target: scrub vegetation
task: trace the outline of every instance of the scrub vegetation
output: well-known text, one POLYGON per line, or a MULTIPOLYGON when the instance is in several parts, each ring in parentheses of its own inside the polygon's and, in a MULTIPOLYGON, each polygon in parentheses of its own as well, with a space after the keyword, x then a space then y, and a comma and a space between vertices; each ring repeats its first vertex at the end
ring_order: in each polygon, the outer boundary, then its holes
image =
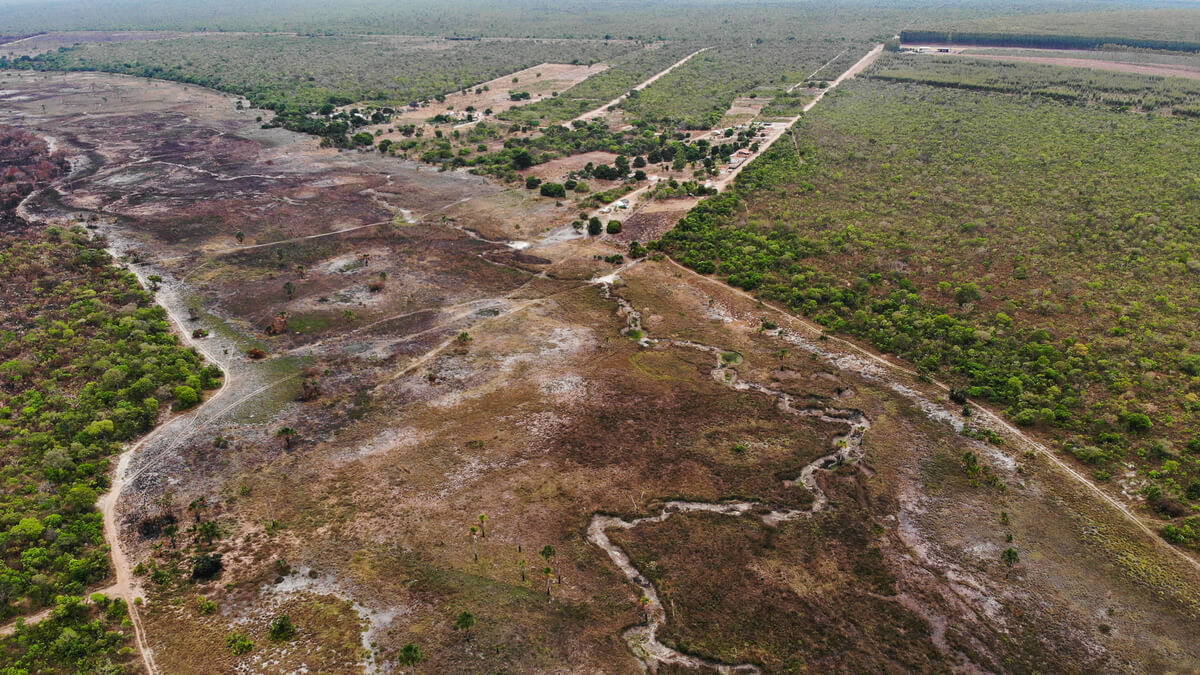
POLYGON ((507 121, 542 123, 568 120, 616 98, 657 73, 662 71, 697 48, 694 44, 686 42, 675 42, 659 45, 650 49, 636 50, 610 61, 606 70, 554 97, 505 111, 496 117, 507 121))
MULTIPOLYGON (((762 89, 761 94, 768 97, 774 89, 786 88, 803 80, 813 71, 841 53, 852 63, 869 50, 869 45, 842 41, 805 41, 793 39, 778 39, 715 47, 695 57, 642 91, 636 92, 620 106, 636 119, 663 126, 678 126, 689 129, 708 129, 717 126, 737 95, 762 89)), ((832 72, 841 72, 831 64, 832 72)))
MULTIPOLYGON (((156 30, 290 32, 320 34, 446 35, 464 38, 493 37, 613 38, 723 40, 745 37, 779 38, 816 33, 836 39, 848 36, 871 37, 893 30, 925 12, 942 18, 994 14, 998 8, 915 7, 898 2, 883 4, 869 0, 827 0, 790 4, 756 1, 737 3, 735 10, 726 0, 688 0, 684 2, 606 3, 566 0, 550 7, 536 0, 514 0, 500 4, 484 0, 416 0, 400 4, 385 0, 354 0, 332 3, 321 0, 286 0, 268 5, 227 0, 215 0, 202 6, 180 1, 151 5, 133 0, 115 0, 99 4, 77 0, 67 0, 52 15, 37 4, 12 3, 0 8, 0 32, 20 33, 41 30, 156 30)), ((1004 11, 1044 10, 1044 3, 1031 3, 1004 11)))
POLYGON ((204 365, 195 350, 183 348, 171 332, 166 314, 130 273, 121 270, 81 226, 68 231, 50 227, 41 236, 7 235, 0 253, 0 275, 6 282, 0 313, 0 443, 4 450, 3 489, 0 499, 0 615, 5 619, 43 607, 55 607, 50 621, 20 631, 0 644, 10 663, 70 670, 95 666, 123 646, 124 639, 107 634, 108 623, 125 617, 121 603, 80 604, 86 590, 109 577, 109 564, 96 499, 109 485, 109 459, 127 442, 152 428, 165 407, 188 408, 199 403, 202 392, 220 384, 220 369, 204 365), (40 643, 52 644, 48 652, 34 646, 40 643))
POLYGON ((591 64, 640 48, 630 41, 497 40, 459 41, 391 36, 358 37, 342 36, 311 37, 291 35, 208 34, 164 40, 83 44, 30 59, 0 60, 0 66, 44 70, 90 70, 128 74, 197 84, 247 97, 254 106, 275 110, 311 112, 328 103, 338 105, 366 101, 382 104, 403 105, 461 89, 544 62, 591 64))
MULTIPOLYGON (((780 142, 740 176, 735 190, 703 202, 663 239, 662 246, 687 265, 805 313, 833 331, 850 333, 954 383, 957 401, 970 396, 997 404, 1018 424, 1050 431, 1102 481, 1121 475, 1126 461, 1140 469, 1127 483, 1167 517, 1183 516, 1200 497, 1200 345, 1196 331, 1200 191, 1196 122, 1067 104, 1042 96, 1007 95, 861 80, 834 94, 794 129, 795 143, 780 142)), ((1182 525, 1173 538, 1195 539, 1182 525)), ((1031 68, 1030 80, 1046 73, 1031 68)))

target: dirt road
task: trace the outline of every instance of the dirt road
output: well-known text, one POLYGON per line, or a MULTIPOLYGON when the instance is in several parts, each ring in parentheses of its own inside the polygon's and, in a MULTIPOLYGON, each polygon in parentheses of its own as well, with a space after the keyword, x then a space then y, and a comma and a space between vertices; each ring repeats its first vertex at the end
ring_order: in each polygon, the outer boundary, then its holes
MULTIPOLYGON (((138 476, 129 472, 129 466, 133 457, 143 446, 167 434, 176 434, 181 438, 196 425, 205 411, 213 407, 229 391, 232 369, 228 358, 219 358, 217 352, 191 336, 173 303, 161 302, 174 328, 184 342, 220 368, 224 374, 221 387, 196 408, 189 412, 176 416, 157 426, 119 456, 111 487, 96 503, 102 515, 105 540, 109 545, 115 583, 104 592, 113 597, 122 597, 127 603, 135 631, 135 638, 147 672, 153 674, 158 672, 134 599, 139 596, 139 590, 133 578, 132 569, 121 543, 116 508, 124 487, 138 476)), ((144 271, 130 267, 144 287, 149 288, 144 271)), ((116 252, 109 252, 116 257, 116 252)))
POLYGON ((830 83, 827 88, 819 91, 813 100, 807 103, 803 108, 801 113, 783 122, 772 123, 768 128, 766 139, 760 142, 759 150, 744 161, 736 168, 729 171, 713 182, 718 190, 724 190, 746 166, 768 149, 785 134, 803 115, 814 107, 828 93, 844 82, 855 77, 875 61, 882 52, 884 44, 877 45, 852 66, 830 83))
MULTIPOLYGON (((610 108, 619 104, 627 98, 628 92, 604 104, 563 124, 569 128, 574 121, 588 121, 603 116, 610 108)), ((668 74, 694 57, 710 48, 706 47, 692 53, 681 59, 667 68, 634 87, 630 91, 639 91, 652 84, 662 77, 668 74)))
POLYGON ((1010 62, 1020 62, 1121 72, 1167 77, 1176 77, 1188 79, 1200 80, 1200 68, 1192 68, 1155 64, 1143 64, 1095 59, 1011 55, 958 53, 962 57, 1010 62))

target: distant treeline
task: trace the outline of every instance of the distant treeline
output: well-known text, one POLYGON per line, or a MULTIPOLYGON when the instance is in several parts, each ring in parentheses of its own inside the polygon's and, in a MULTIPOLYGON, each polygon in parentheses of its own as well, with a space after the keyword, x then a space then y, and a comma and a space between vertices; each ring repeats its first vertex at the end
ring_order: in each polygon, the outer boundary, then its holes
POLYGON ((908 43, 957 44, 982 46, 1063 49, 1096 49, 1104 45, 1113 45, 1158 50, 1200 52, 1200 42, 1126 38, 1109 36, 1049 35, 1002 33, 968 32, 933 30, 906 30, 901 32, 901 42, 908 43))

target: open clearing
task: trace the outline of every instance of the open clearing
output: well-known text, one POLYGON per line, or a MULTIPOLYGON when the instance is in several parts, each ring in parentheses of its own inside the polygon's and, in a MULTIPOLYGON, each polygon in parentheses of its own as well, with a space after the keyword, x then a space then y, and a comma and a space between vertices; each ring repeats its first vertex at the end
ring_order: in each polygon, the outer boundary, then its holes
POLYGON ((63 47, 70 47, 85 43, 130 42, 167 39, 184 36, 186 33, 171 31, 70 31, 43 33, 6 43, 0 45, 0 53, 15 56, 31 56, 63 47))
MULTIPOLYGON (((1200 79, 1200 62, 1195 65, 1182 65, 1130 62, 1120 60, 1120 54, 1111 52, 1091 52, 1079 50, 1070 51, 1070 56, 1061 56, 1065 50, 1037 50, 1025 48, 989 48, 985 50, 976 47, 950 46, 950 54, 977 59, 1032 63, 1133 73, 1164 77, 1179 77, 1189 79, 1200 79), (1095 54, 1107 58, 1087 58, 1087 54, 1095 54)), ((933 57, 938 58, 936 54, 918 56, 913 58, 933 57)), ((913 49, 914 45, 904 45, 913 49)))
POLYGON ((406 108, 401 111, 390 125, 401 124, 424 124, 428 118, 438 114, 468 113, 468 107, 476 112, 477 119, 486 110, 492 110, 494 114, 532 102, 552 97, 556 94, 563 92, 587 78, 605 70, 605 64, 579 65, 546 63, 535 66, 476 85, 467 93, 458 92, 445 95, 445 102, 431 102, 428 106, 417 109, 406 108), (510 96, 518 92, 530 94, 531 99, 515 101, 510 96))

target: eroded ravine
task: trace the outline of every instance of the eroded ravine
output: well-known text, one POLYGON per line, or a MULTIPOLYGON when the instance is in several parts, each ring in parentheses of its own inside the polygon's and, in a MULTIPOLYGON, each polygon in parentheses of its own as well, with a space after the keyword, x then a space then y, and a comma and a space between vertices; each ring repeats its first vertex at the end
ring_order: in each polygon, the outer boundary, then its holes
POLYGON ((833 451, 807 464, 792 485, 797 483, 812 494, 813 500, 808 508, 779 510, 758 501, 713 502, 676 500, 665 503, 657 514, 630 520, 599 513, 593 515, 588 526, 588 540, 605 551, 613 562, 641 592, 646 613, 646 622, 627 629, 623 636, 636 657, 650 670, 656 670, 658 665, 671 664, 726 673, 759 673, 760 669, 752 664, 730 665, 677 651, 657 639, 657 633, 666 620, 666 613, 653 583, 635 567, 627 554, 609 538, 607 531, 614 529, 630 530, 644 524, 663 522, 675 514, 703 512, 733 516, 753 516, 772 526, 813 515, 828 506, 828 498, 815 480, 815 472, 857 462, 863 455, 863 437, 871 422, 861 410, 820 406, 796 407, 791 394, 763 385, 739 380, 726 356, 735 352, 693 341, 651 337, 644 332, 640 314, 628 301, 613 292, 613 275, 596 281, 603 286, 605 295, 618 304, 627 324, 621 333, 633 336, 633 330, 642 333, 638 343, 645 347, 665 346, 701 351, 713 357, 716 363, 709 373, 715 381, 738 392, 754 392, 773 398, 780 409, 796 416, 816 418, 829 423, 847 425, 847 432, 833 439, 833 451))

